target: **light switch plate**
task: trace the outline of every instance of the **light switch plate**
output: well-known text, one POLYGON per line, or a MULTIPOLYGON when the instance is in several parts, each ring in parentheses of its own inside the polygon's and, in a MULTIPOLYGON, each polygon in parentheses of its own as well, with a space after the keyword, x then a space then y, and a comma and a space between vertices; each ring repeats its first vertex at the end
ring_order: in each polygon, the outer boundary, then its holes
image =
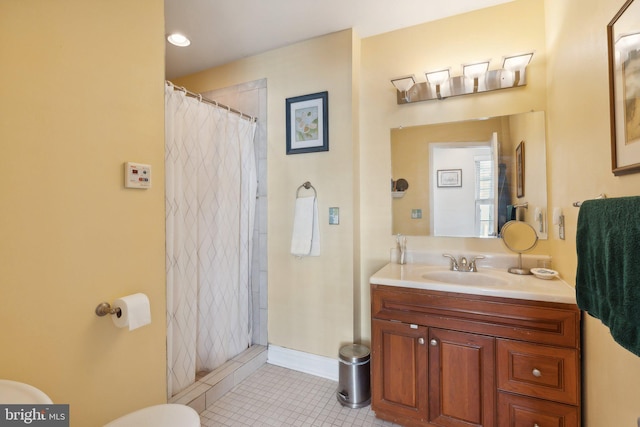
POLYGON ((330 207, 329 210, 329 225, 339 225, 339 207, 330 207))

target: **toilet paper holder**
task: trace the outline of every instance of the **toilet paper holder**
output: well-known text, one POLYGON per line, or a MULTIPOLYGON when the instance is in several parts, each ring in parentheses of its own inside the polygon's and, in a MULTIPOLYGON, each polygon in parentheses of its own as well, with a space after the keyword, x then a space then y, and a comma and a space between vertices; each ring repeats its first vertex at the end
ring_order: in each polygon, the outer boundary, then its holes
POLYGON ((122 314, 122 310, 118 307, 111 307, 111 305, 107 302, 102 302, 96 307, 95 312, 97 316, 102 317, 107 315, 108 314, 115 315, 119 318, 122 314))

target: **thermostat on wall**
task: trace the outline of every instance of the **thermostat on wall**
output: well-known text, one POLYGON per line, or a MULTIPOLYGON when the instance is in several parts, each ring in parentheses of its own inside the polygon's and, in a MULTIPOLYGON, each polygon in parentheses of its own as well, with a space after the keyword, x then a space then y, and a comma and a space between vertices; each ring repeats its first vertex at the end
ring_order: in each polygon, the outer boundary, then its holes
POLYGON ((151 187, 151 166, 149 165, 130 162, 125 162, 125 188, 131 188, 146 189, 151 187))

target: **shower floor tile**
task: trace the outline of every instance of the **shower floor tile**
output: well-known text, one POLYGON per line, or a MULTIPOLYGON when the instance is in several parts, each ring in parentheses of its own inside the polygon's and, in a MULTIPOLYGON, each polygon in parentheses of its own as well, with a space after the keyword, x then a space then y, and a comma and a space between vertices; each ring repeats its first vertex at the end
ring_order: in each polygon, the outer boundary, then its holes
POLYGON ((309 426, 313 427, 334 426, 398 426, 395 424, 377 419, 369 406, 358 409, 343 407, 336 399, 337 382, 273 365, 265 364, 223 397, 216 401, 200 414, 202 427, 237 426, 293 426, 300 427, 309 426))

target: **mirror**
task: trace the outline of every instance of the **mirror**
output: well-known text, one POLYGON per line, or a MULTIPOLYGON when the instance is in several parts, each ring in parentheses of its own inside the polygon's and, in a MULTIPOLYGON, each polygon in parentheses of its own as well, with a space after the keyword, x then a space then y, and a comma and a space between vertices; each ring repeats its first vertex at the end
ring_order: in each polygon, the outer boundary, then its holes
POLYGON ((523 221, 534 227, 538 238, 547 239, 546 147, 544 111, 518 114, 458 122, 444 123, 391 129, 392 183, 402 178, 411 184, 404 192, 393 192, 392 207, 392 233, 413 236, 482 237, 489 238, 499 237, 502 226, 511 219, 523 221))
POLYGON ((510 273, 524 275, 531 274, 530 269, 524 269, 522 265, 522 253, 532 249, 536 246, 538 239, 536 231, 531 225, 521 221, 509 221, 502 227, 502 239, 505 246, 512 251, 518 253, 518 266, 509 268, 508 271, 510 273))

